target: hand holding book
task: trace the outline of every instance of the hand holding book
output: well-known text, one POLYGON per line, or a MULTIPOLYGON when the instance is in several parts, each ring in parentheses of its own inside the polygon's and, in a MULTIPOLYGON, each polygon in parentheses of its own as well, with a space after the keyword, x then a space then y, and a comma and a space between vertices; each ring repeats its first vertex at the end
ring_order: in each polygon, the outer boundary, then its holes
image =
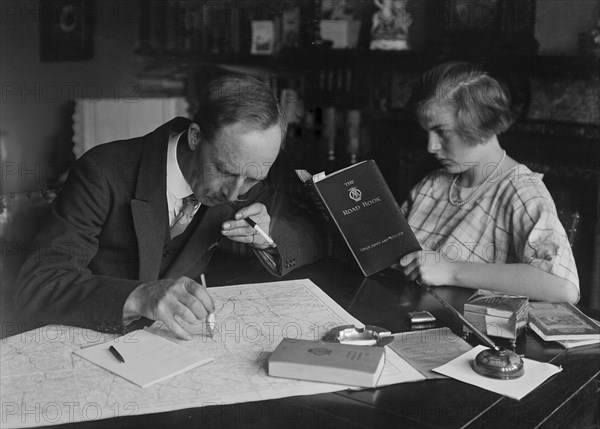
POLYGON ((348 167, 328 175, 321 174, 313 176, 304 170, 295 170, 299 177, 306 185, 318 208, 326 212, 326 217, 334 222, 365 276, 369 276, 398 262, 403 256, 421 249, 421 248, 410 227, 404 218, 394 197, 376 164, 372 159, 348 167))

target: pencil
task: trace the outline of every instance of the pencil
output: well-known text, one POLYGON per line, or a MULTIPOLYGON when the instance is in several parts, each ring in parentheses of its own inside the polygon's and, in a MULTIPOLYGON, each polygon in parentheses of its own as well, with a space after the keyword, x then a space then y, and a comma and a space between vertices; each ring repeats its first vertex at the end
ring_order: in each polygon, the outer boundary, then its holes
MULTIPOLYGON (((214 334, 214 330, 216 322, 214 313, 210 313, 207 315, 206 322, 207 326, 208 334, 210 338, 213 338, 214 334)), ((204 274, 201 274, 201 282, 204 287, 207 288, 207 286, 204 274)))
POLYGON ((110 345, 109 350, 114 357, 122 363, 125 363, 125 361, 123 357, 114 346, 110 345))

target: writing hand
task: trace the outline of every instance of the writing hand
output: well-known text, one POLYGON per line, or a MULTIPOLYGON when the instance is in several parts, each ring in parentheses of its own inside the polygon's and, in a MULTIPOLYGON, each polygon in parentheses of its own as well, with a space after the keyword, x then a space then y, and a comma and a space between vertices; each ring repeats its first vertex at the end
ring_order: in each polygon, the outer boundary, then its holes
POLYGON ((239 210, 235 214, 235 219, 223 223, 221 233, 225 236, 234 241, 248 244, 253 247, 260 249, 264 249, 274 247, 270 243, 255 230, 245 219, 251 217, 258 226, 267 234, 269 234, 270 228, 270 217, 265 206, 260 203, 254 203, 239 210))
POLYGON ((204 286, 187 277, 181 277, 177 279, 164 279, 145 283, 137 287, 129 296, 124 306, 124 316, 133 315, 140 315, 153 320, 160 320, 179 338, 188 340, 192 338, 191 334, 178 323, 176 316, 191 324, 199 320, 204 321, 209 313, 214 312, 214 303, 204 286))

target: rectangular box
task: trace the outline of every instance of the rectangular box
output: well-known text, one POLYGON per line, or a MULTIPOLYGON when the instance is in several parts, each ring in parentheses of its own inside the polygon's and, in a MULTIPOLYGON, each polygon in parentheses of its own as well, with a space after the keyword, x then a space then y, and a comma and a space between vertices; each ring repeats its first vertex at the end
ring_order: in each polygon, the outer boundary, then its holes
MULTIPOLYGON (((517 320, 516 316, 508 318, 491 316, 480 313, 465 312, 464 314, 466 319, 488 336, 504 338, 515 340, 520 334, 527 323, 526 319, 524 320, 517 320)), ((470 331, 465 326, 464 331, 467 332, 470 331)))
MULTIPOLYGON (((488 336, 504 338, 515 340, 526 326, 528 319, 528 298, 523 296, 517 296, 504 294, 483 290, 478 290, 475 294, 470 297, 464 305, 464 314, 465 318, 488 336)), ((468 328, 464 327, 464 332, 469 332, 468 328)))
POLYGON ((326 40, 331 40, 333 44, 332 48, 337 49, 356 48, 361 25, 361 22, 356 20, 320 20, 320 31, 321 39, 326 40))
POLYGON ((375 387, 383 369, 385 361, 384 355, 385 351, 383 347, 369 347, 334 343, 299 340, 284 338, 268 359, 268 374, 272 376, 339 384, 347 386, 375 387))

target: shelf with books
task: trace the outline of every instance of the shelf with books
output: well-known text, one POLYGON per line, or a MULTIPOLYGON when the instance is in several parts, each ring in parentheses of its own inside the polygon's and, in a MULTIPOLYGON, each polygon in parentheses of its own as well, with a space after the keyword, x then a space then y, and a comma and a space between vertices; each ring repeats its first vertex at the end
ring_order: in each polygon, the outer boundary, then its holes
POLYGON ((297 47, 302 43, 310 44, 314 36, 315 21, 313 17, 319 1, 289 1, 275 2, 271 0, 154 0, 141 2, 141 21, 139 46, 138 51, 143 54, 158 55, 175 52, 179 53, 246 54, 253 51, 259 54, 271 54, 287 47, 297 47))
MULTIPOLYGON (((191 105, 199 87, 211 76, 224 73, 248 73, 258 76, 271 83, 278 97, 283 89, 292 88, 302 101, 304 112, 314 115, 312 119, 301 118, 298 126, 303 129, 309 121, 317 124, 297 133, 300 137, 320 140, 320 146, 314 156, 322 160, 327 158, 334 144, 338 161, 349 159, 347 147, 342 143, 348 135, 347 118, 360 111, 360 133, 366 138, 361 143, 362 160, 380 151, 381 139, 373 138, 375 145, 370 145, 368 134, 376 134, 383 123, 384 127, 383 136, 405 136, 406 128, 399 130, 396 125, 386 126, 385 122, 407 122, 406 104, 414 82, 429 67, 447 60, 469 60, 489 66, 495 73, 509 75, 518 88, 513 97, 526 113, 531 96, 529 76, 592 77, 598 70, 598 63, 591 63, 582 57, 541 56, 517 54, 509 54, 507 50, 483 50, 477 53, 444 49, 445 45, 432 46, 433 39, 425 34, 423 43, 418 49, 393 51, 369 50, 362 30, 357 47, 352 49, 333 49, 325 43, 320 43, 319 20, 322 16, 322 0, 291 0, 282 2, 269 0, 154 0, 141 3, 142 13, 138 53, 151 60, 144 74, 152 75, 153 79, 172 79, 173 72, 183 78, 191 105), (268 55, 252 55, 252 21, 272 21, 278 41, 268 55)), ((359 12, 366 31, 370 23, 363 18, 372 16, 373 8, 359 12)), ((597 134, 597 126, 585 127, 586 136, 597 134)), ((520 120, 513 128, 526 127, 532 121, 520 120)), ((403 138, 399 145, 407 145, 407 139, 403 138)), ((539 134, 548 135, 545 127, 539 134)))

